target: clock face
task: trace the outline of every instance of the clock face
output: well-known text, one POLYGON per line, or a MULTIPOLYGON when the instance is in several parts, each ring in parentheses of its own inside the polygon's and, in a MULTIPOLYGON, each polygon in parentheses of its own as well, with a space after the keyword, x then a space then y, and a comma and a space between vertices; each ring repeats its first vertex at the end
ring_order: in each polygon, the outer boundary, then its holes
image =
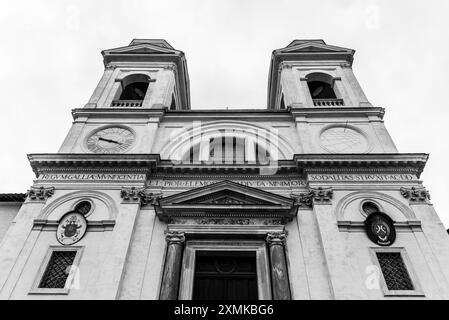
POLYGON ((124 152, 131 146, 135 139, 134 133, 127 129, 120 127, 111 127, 104 129, 100 130, 91 135, 87 140, 87 146, 90 151, 97 153, 119 153, 124 152))
POLYGON ((323 147, 329 151, 335 153, 363 153, 367 151, 368 147, 368 142, 364 136, 355 130, 345 127, 333 127, 326 130, 322 133, 320 137, 320 141, 323 147))

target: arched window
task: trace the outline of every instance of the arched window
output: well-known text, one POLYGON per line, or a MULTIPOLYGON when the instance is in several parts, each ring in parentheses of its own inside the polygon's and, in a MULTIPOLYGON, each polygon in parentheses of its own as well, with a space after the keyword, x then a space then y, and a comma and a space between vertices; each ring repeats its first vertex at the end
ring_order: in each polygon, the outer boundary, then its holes
POLYGON ((121 80, 120 87, 115 96, 112 106, 115 107, 138 107, 142 106, 142 101, 144 100, 146 93, 148 89, 149 83, 150 78, 146 75, 142 74, 134 74, 128 76, 121 80))
POLYGON ((315 106, 338 106, 343 105, 343 99, 338 99, 334 89, 334 81, 333 77, 327 74, 323 73, 312 73, 306 76, 309 91, 315 106))
POLYGON ((250 139, 244 137, 224 135, 215 136, 212 138, 204 138, 208 140, 193 145, 183 156, 182 161, 190 163, 195 162, 207 162, 214 163, 239 164, 251 162, 254 162, 262 164, 268 164, 270 160, 270 152, 260 144, 250 139))

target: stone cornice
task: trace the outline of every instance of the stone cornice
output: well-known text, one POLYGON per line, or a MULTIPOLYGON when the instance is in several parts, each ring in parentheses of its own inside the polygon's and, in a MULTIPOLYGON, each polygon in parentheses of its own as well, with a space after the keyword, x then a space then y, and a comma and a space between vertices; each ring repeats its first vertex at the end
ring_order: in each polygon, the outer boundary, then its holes
MULTIPOLYGON (((366 232, 366 227, 364 221, 357 221, 341 220, 337 222, 339 230, 342 232, 366 232)), ((417 220, 410 220, 406 221, 393 222, 395 227, 398 232, 407 232, 409 231, 422 232, 421 221, 417 220)))
POLYGON ((380 107, 315 107, 313 108, 291 108, 290 111, 294 118, 304 118, 316 116, 333 116, 337 115, 342 117, 373 116, 378 118, 383 119, 385 113, 385 109, 380 107))
POLYGON ((169 160, 161 160, 159 154, 61 154, 29 154, 28 158, 33 170, 37 176, 42 173, 54 172, 81 171, 139 172, 150 174, 156 173, 167 174, 263 174, 264 170, 273 174, 289 174, 294 173, 298 174, 321 173, 385 173, 390 172, 415 174, 419 177, 423 170, 428 158, 428 154, 418 153, 394 154, 295 154, 292 160, 282 160, 266 165, 256 163, 230 164, 180 163, 169 160))
POLYGON ((385 171, 414 173, 419 177, 423 170, 428 159, 428 154, 420 153, 407 153, 387 154, 374 153, 370 154, 295 154, 294 159, 299 170, 305 173, 326 172, 352 172, 356 171, 365 172, 371 172, 380 169, 385 171))
POLYGON ((160 121, 163 117, 166 111, 166 108, 152 109, 154 108, 117 108, 76 108, 72 110, 72 116, 74 120, 84 117, 95 118, 97 117, 102 118, 102 117, 115 118, 154 118, 158 119, 160 121))
POLYGON ((74 120, 81 118, 100 118, 104 117, 113 118, 126 118, 130 119, 137 118, 144 119, 155 118, 161 121, 162 119, 173 120, 184 120, 188 119, 193 120, 246 120, 250 121, 259 120, 266 120, 293 121, 298 118, 310 118, 316 116, 334 116, 336 115, 344 117, 364 117, 369 116, 383 119, 385 112, 385 108, 375 107, 338 107, 290 108, 284 110, 246 109, 217 110, 213 109, 183 110, 170 110, 166 108, 76 108, 72 110, 72 116, 74 120))
POLYGON ((150 172, 160 161, 159 155, 153 154, 71 154, 58 153, 54 154, 29 154, 28 156, 32 169, 37 176, 48 171, 58 171, 70 169, 80 171, 84 168, 86 169, 98 171, 98 170, 121 171, 125 169, 128 171, 138 171, 150 172))
MULTIPOLYGON (((115 220, 102 220, 100 221, 88 221, 87 230, 95 232, 96 231, 100 232, 105 231, 112 231, 115 225, 115 220)), ((35 219, 33 222, 33 230, 53 231, 57 230, 59 223, 58 221, 42 219, 35 219)))

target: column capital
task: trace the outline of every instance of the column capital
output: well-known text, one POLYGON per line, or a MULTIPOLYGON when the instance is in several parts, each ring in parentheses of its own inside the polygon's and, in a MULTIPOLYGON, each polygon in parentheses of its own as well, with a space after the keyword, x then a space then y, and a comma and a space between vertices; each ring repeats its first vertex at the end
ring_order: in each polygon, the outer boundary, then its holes
POLYGON ((284 246, 285 244, 287 233, 284 231, 280 232, 271 232, 267 234, 266 240, 269 246, 278 245, 284 246))
POLYGON ((166 231, 165 234, 165 238, 168 245, 176 244, 179 245, 183 245, 183 244, 185 241, 185 233, 181 232, 171 231, 166 231))
POLYGON ((55 188, 53 187, 46 187, 40 186, 42 187, 32 187, 28 190, 27 191, 26 195, 30 200, 39 201, 44 201, 50 197, 54 194, 55 188))
POLYGON ((131 187, 122 187, 120 192, 120 196, 127 202, 136 203, 136 202, 141 203, 142 201, 142 194, 143 188, 137 188, 133 186, 131 187))
POLYGON ((313 201, 311 193, 310 192, 308 193, 301 193, 297 194, 295 193, 291 193, 290 197, 294 200, 294 205, 303 208, 311 208, 313 203, 313 201))
POLYGON ((331 200, 333 196, 333 191, 332 187, 322 188, 324 187, 319 187, 317 188, 309 188, 309 193, 313 201, 313 203, 318 203, 316 202, 323 203, 329 203, 331 200))
POLYGON ((163 196, 162 192, 149 192, 144 188, 138 188, 134 187, 122 187, 120 194, 123 199, 128 202, 133 203, 138 203, 142 206, 150 204, 153 205, 157 205, 162 197, 163 196))
POLYGON ((400 190, 401 195, 405 198, 410 200, 410 202, 427 202, 427 200, 430 200, 430 195, 429 191, 427 191, 425 187, 410 187, 412 188, 401 187, 400 190))

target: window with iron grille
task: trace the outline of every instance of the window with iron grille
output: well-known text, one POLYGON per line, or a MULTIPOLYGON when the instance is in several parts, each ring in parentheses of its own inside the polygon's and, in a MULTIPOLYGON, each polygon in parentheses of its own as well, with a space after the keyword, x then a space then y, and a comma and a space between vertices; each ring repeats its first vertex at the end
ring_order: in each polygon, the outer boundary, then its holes
POLYGON ((387 286, 388 290, 415 290, 411 279, 403 260, 400 252, 376 252, 376 255, 387 286))
POLYGON ((70 268, 74 262, 77 252, 78 251, 53 251, 44 273, 40 282, 38 288, 64 288, 67 279, 69 275, 70 268))

